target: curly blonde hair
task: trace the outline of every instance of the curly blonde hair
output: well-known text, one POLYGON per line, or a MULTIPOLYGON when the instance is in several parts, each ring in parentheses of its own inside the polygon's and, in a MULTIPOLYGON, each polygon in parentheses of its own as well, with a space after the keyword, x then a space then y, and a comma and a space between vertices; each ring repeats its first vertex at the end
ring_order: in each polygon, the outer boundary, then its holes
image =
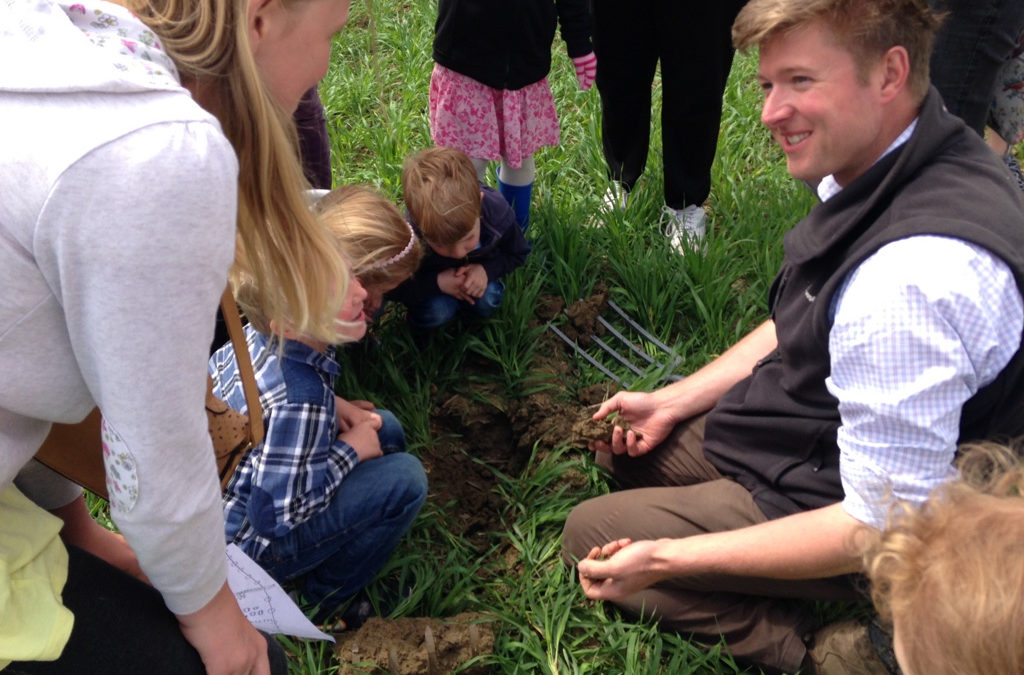
POLYGON ((901 663, 905 671, 919 675, 948 675, 974 673, 1024 673, 1024 462, 1014 450, 994 444, 980 444, 966 447, 958 463, 961 477, 939 488, 919 510, 904 506, 894 511, 889 527, 864 561, 872 586, 872 597, 882 617, 895 622, 903 651, 901 663))
MULTIPOLYGON (((308 186, 299 162, 297 137, 290 113, 276 103, 265 86, 249 43, 247 20, 249 0, 120 0, 161 39, 165 50, 175 63, 184 82, 196 82, 210 95, 204 98, 204 107, 216 117, 239 158, 239 175, 236 253, 230 281, 235 289, 250 279, 255 289, 251 300, 262 314, 309 336, 334 343, 338 334, 335 318, 344 298, 349 276, 346 262, 323 229, 317 225, 302 196, 308 186)), ((292 4, 313 0, 287 0, 292 4)))

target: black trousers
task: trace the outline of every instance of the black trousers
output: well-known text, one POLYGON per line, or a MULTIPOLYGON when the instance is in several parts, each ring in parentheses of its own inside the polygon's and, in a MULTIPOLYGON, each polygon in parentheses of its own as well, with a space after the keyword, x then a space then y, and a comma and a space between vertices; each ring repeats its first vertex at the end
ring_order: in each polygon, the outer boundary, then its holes
POLYGON ((711 175, 721 117, 722 97, 732 62, 731 25, 745 0, 720 0, 713 2, 682 2, 678 0, 640 0, 628 4, 617 0, 592 0, 595 54, 598 60, 596 82, 601 98, 603 150, 611 177, 631 190, 645 169, 650 135, 652 82, 660 60, 662 88, 662 133, 665 204, 677 209, 704 202, 710 193, 711 175))
POLYGON ((324 107, 318 94, 317 88, 313 87, 304 94, 293 116, 299 138, 301 158, 305 175, 313 188, 330 189, 332 185, 330 146, 324 107))
MULTIPOLYGON (((69 574, 62 596, 65 605, 74 615, 74 624, 69 640, 58 660, 47 662, 14 662, 3 671, 4 675, 59 675, 97 673, 108 675, 204 675, 206 671, 197 651, 185 639, 174 616, 166 607, 160 594, 150 586, 75 547, 69 547, 69 574)), ((272 675, 287 675, 287 664, 283 650, 275 639, 267 638, 272 675)))

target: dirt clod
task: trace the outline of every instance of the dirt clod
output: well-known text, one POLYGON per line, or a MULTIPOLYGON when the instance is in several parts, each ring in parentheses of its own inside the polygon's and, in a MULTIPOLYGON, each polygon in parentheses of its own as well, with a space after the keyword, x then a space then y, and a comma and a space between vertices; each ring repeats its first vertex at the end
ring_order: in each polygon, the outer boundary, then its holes
MULTIPOLYGON (((370 618, 359 630, 338 634, 335 653, 340 663, 339 675, 353 675, 360 673, 390 673, 394 675, 438 675, 450 673, 475 656, 493 653, 495 635, 492 617, 479 613, 465 613, 446 618, 405 617, 394 619, 370 618)), ((483 666, 471 666, 458 672, 473 675, 481 675, 489 671, 483 666)))

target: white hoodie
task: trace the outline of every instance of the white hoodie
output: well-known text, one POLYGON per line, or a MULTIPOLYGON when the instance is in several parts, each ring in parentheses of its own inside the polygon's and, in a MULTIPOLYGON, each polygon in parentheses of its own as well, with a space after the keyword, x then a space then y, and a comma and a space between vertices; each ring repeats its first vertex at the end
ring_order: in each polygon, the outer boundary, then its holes
MULTIPOLYGON (((237 198, 237 160, 217 121, 195 103, 149 31, 123 7, 103 2, 57 3, 41 0, 0 0, 0 403, 0 489, 7 485, 33 455, 52 421, 75 422, 98 404, 107 423, 108 472, 112 517, 137 554, 142 567, 174 613, 191 613, 205 605, 224 582, 226 571, 220 494, 203 407, 208 353, 216 308, 233 254, 237 198), (117 481, 110 480, 110 458, 117 460, 117 481)), ((49 488, 50 506, 68 502, 67 492, 49 488)))

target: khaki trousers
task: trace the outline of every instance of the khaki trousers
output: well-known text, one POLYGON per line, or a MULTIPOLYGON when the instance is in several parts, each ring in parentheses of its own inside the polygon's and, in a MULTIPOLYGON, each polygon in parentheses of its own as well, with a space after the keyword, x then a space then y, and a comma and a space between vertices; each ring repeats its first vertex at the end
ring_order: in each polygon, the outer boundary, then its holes
MULTIPOLYGON (((700 416, 678 426, 665 442, 643 457, 613 456, 609 466, 623 490, 586 501, 574 508, 566 522, 563 535, 563 554, 569 564, 585 556, 591 548, 625 536, 632 539, 681 538, 709 532, 732 530, 768 520, 745 488, 720 474, 703 456, 704 417, 700 416)), ((804 637, 815 628, 806 600, 854 600, 860 597, 848 577, 799 581, 713 575, 675 578, 648 588, 617 604, 630 615, 655 617, 663 628, 689 634, 713 643, 723 635, 734 657, 794 673, 800 666, 806 652, 804 637)))

